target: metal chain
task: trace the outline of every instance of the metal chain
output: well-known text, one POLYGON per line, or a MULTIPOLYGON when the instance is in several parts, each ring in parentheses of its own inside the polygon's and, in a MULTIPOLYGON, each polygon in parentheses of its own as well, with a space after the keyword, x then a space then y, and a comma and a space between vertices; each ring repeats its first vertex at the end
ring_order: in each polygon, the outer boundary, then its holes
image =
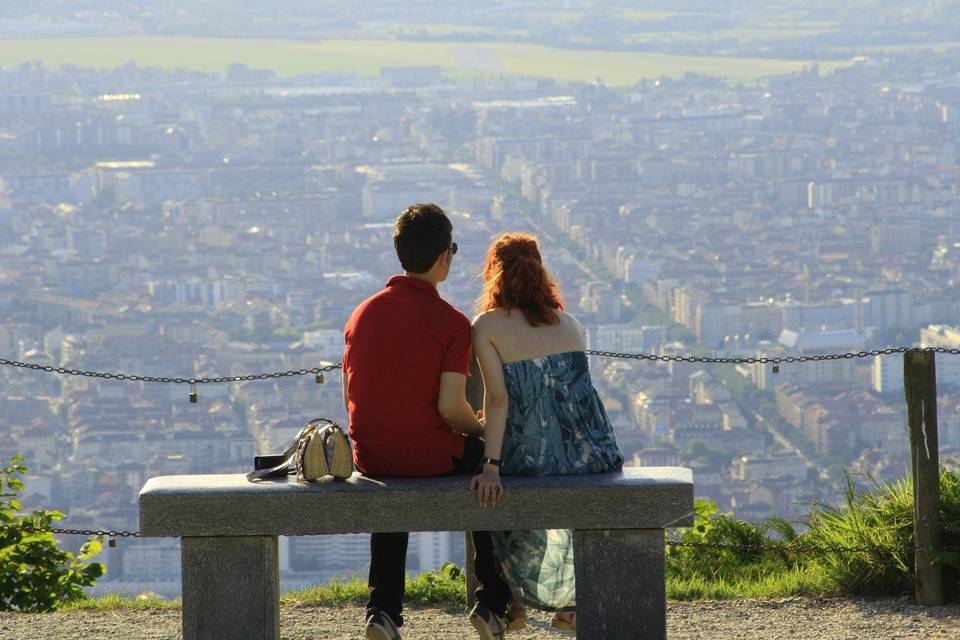
POLYGON ((960 355, 960 348, 932 347, 890 347, 890 348, 832 354, 818 354, 791 356, 734 357, 712 356, 664 355, 640 353, 636 354, 607 351, 587 350, 587 355, 626 359, 634 359, 667 362, 716 364, 770 364, 774 365, 862 358, 900 353, 922 352, 960 355))
MULTIPOLYGON (((754 357, 734 357, 666 355, 589 350, 585 354, 594 356, 667 362, 715 364, 786 364, 861 358, 911 352, 929 352, 956 355, 960 355, 960 349, 940 347, 893 347, 883 349, 835 354, 823 354, 792 356, 754 357)), ((123 381, 194 385, 252 381, 310 375, 318 376, 318 382, 322 373, 342 368, 340 363, 307 369, 292 370, 241 376, 224 376, 200 378, 164 377, 89 371, 29 363, 0 358, 0 365, 59 374, 123 381)), ((878 549, 851 547, 837 547, 831 548, 802 546, 796 547, 766 544, 738 544, 667 541, 666 545, 674 547, 707 548, 748 551, 753 550, 774 550, 789 553, 873 552, 878 549)), ((113 538, 140 537, 141 532, 40 527, 24 523, 19 525, 0 524, 0 529, 18 528, 25 531, 70 535, 97 536, 113 538)), ((895 550, 903 552, 916 552, 917 548, 909 547, 895 550)), ((947 551, 960 551, 960 546, 941 549, 947 551)))
MULTIPOLYGON (((889 549, 882 547, 848 547, 844 546, 826 547, 811 545, 803 545, 791 546, 780 543, 741 543, 715 543, 667 540, 665 545, 673 547, 720 549, 738 551, 769 551, 790 554, 798 554, 809 553, 818 554, 841 553, 875 553, 883 551, 906 553, 914 553, 918 551, 929 551, 929 548, 915 547, 900 547, 889 549)), ((960 552, 960 547, 956 546, 940 547, 939 551, 946 552, 960 552)))
POLYGON ((22 522, 17 524, 0 524, 0 529, 17 529, 28 532, 37 533, 49 533, 67 535, 95 536, 113 538, 121 537, 125 538, 130 537, 141 537, 140 531, 110 530, 99 530, 79 529, 48 527, 39 527, 29 523, 22 522))
POLYGON ((113 380, 175 384, 212 384, 234 382, 241 382, 320 374, 342 368, 340 363, 309 369, 304 369, 238 376, 226 376, 199 378, 165 377, 147 376, 89 371, 29 363, 0 358, 0 366, 8 366, 64 375, 78 376, 113 380))
MULTIPOLYGON (((714 364, 770 364, 774 365, 852 359, 912 352, 921 352, 960 355, 960 348, 932 347, 890 347, 890 348, 832 354, 820 354, 789 356, 735 357, 716 356, 662 355, 642 353, 625 353, 609 351, 587 350, 586 355, 624 359, 630 359, 666 362, 714 364)), ((319 376, 323 373, 343 368, 340 363, 307 369, 292 370, 239 376, 225 376, 194 378, 148 376, 128 374, 90 371, 30 363, 0 358, 0 365, 59 374, 123 381, 194 385, 242 382, 310 375, 319 376)))

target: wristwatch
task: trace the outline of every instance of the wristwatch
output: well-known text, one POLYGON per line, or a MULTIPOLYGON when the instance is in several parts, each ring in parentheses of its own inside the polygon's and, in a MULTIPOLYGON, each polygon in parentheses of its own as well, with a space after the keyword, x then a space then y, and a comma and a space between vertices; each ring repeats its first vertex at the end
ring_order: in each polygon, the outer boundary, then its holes
POLYGON ((500 460, 495 458, 485 457, 481 459, 481 464, 490 464, 495 466, 499 468, 502 466, 500 460))

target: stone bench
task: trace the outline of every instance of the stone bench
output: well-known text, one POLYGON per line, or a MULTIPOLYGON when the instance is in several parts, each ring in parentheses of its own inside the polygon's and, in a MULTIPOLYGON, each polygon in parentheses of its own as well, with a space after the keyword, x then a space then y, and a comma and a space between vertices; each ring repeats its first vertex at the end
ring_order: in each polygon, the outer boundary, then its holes
POLYGON ((505 478, 506 495, 495 508, 481 509, 468 488, 469 476, 420 479, 372 479, 356 474, 346 481, 322 480, 308 485, 289 478, 252 484, 242 475, 167 476, 150 479, 139 494, 141 535, 145 537, 181 537, 183 639, 188 640, 238 639, 279 640, 278 536, 407 531, 455 531, 564 528, 574 530, 578 638, 587 639, 666 638, 664 527, 691 526, 693 506, 692 472, 687 468, 646 468, 597 475, 505 478))

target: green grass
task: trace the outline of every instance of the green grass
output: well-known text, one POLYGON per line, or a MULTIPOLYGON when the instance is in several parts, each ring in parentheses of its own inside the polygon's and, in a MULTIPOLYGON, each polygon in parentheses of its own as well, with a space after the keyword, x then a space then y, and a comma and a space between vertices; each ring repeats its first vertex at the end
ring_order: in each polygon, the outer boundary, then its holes
MULTIPOLYGON (((489 50, 500 60, 503 73, 552 78, 557 80, 591 82, 600 77, 610 85, 631 85, 639 80, 664 76, 677 77, 689 72, 729 78, 754 84, 762 76, 798 71, 808 64, 804 61, 771 59, 682 56, 648 53, 558 49, 536 45, 507 43, 458 43, 379 40, 329 40, 312 42, 274 39, 237 39, 190 37, 144 37, 87 38, 5 39, 0 42, 0 66, 12 66, 31 61, 41 61, 53 68, 68 64, 97 68, 111 68, 130 62, 140 65, 222 72, 232 63, 239 62, 254 68, 274 69, 279 75, 325 72, 355 72, 361 75, 377 75, 384 66, 436 65, 452 76, 490 74, 489 70, 475 68, 457 54, 472 47, 489 50)), ((828 72, 842 63, 821 64, 822 72, 828 72)))
POLYGON ((60 610, 65 611, 89 610, 106 611, 121 609, 178 609, 181 605, 180 599, 167 600, 155 595, 143 594, 136 596, 131 596, 121 593, 112 593, 96 598, 86 598, 65 604, 60 610))
MULTIPOLYGON (((593 81, 600 77, 609 85, 628 86, 643 78, 677 77, 690 73, 729 78, 747 83, 755 83, 764 76, 797 72, 810 64, 806 61, 748 58, 685 56, 650 53, 555 49, 534 45, 496 45, 501 61, 507 71, 514 74, 547 77, 568 81, 593 81)), ((845 65, 845 63, 820 63, 821 72, 827 72, 845 65)))
POLYGON ((301 604, 318 605, 339 607, 347 604, 364 602, 367 598, 368 590, 366 581, 356 577, 355 578, 335 579, 324 585, 319 585, 295 591, 286 592, 281 595, 281 604, 301 604))
POLYGON ((670 600, 718 600, 786 597, 803 596, 819 596, 831 594, 831 590, 827 586, 823 571, 796 567, 775 572, 765 573, 755 577, 710 580, 701 576, 693 576, 685 578, 675 577, 667 580, 667 593, 670 600))

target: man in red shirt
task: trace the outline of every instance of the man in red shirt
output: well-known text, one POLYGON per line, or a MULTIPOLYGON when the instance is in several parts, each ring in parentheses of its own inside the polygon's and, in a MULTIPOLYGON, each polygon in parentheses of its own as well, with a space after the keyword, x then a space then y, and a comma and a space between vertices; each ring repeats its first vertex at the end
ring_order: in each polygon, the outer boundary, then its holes
MULTIPOLYGON (((470 320, 439 297, 436 285, 447 278, 457 246, 452 240, 452 224, 439 206, 421 203, 408 208, 396 219, 393 242, 405 274, 392 277, 385 288, 359 305, 346 324, 343 363, 344 402, 348 410, 355 465, 366 476, 424 477, 472 473, 479 467, 484 451, 482 438, 483 426, 465 399, 465 387, 471 361, 472 339, 470 320)), ((400 640, 408 533, 372 533, 366 635, 369 640, 400 640)), ((488 533, 475 531, 476 571, 482 586, 477 597, 501 619, 490 618, 496 637, 502 637, 502 616, 511 592, 497 573, 488 533)))

